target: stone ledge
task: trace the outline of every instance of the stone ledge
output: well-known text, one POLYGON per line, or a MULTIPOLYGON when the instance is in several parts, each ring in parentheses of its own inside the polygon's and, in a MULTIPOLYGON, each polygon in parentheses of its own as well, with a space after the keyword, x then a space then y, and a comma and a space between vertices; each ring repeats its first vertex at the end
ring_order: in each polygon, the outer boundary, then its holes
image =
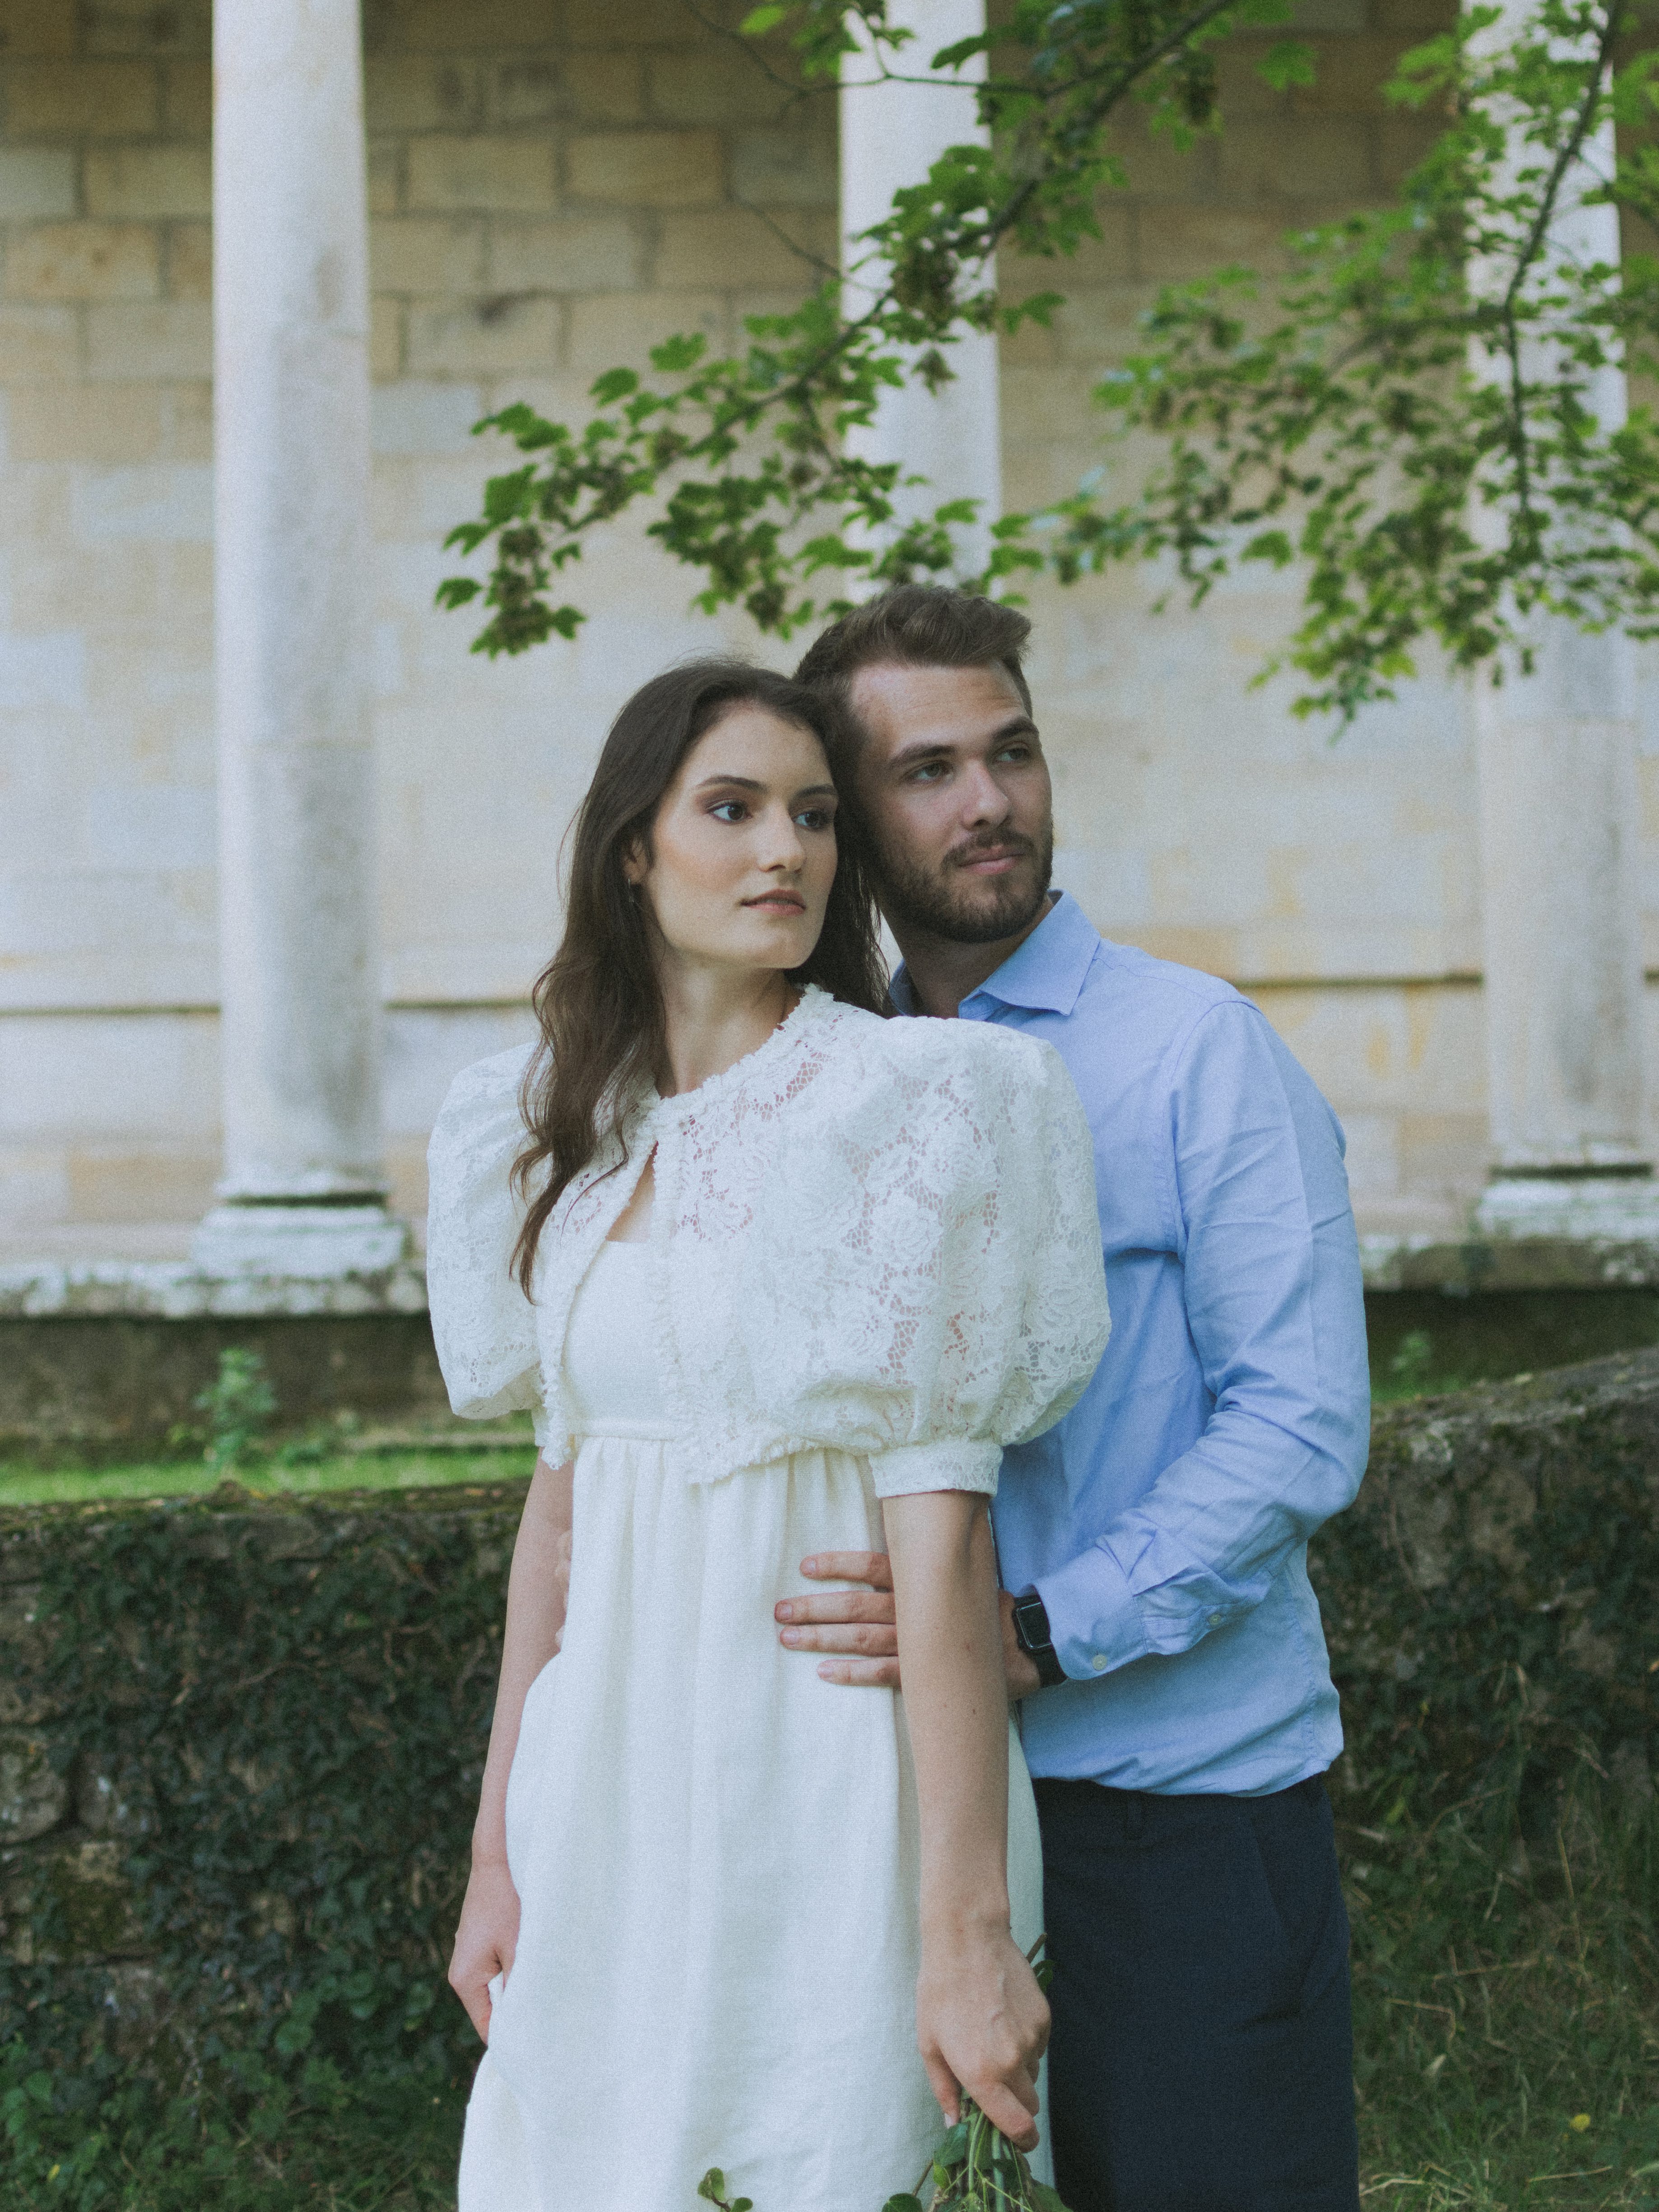
POLYGON ((1659 1288, 1659 1237, 1471 1237, 1455 1241, 1431 1235, 1367 1234, 1359 1238, 1364 1284, 1368 1292, 1437 1291, 1455 1296, 1509 1291, 1659 1288))
POLYGON ((424 1269, 419 1261, 410 1259, 380 1271, 328 1276, 262 1274, 217 1275, 185 1261, 69 1261, 0 1265, 0 1319, 143 1318, 182 1321, 198 1319, 420 1315, 427 1310, 424 1269))

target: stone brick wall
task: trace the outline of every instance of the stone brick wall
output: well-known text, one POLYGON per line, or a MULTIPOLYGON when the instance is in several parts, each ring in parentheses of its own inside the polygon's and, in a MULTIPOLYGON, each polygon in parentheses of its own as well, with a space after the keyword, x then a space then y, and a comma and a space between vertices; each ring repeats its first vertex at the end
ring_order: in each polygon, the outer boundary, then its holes
MULTIPOLYGON (((483 410, 516 397, 575 416, 593 374, 678 328, 734 337, 743 314, 796 298, 836 235, 835 114, 829 97, 791 104, 753 59, 675 0, 366 0, 374 308, 378 684, 388 1116, 398 1202, 422 1206, 423 1135, 453 1069, 526 1033, 523 995, 557 927, 556 848, 608 718, 631 685, 678 654, 754 636, 690 615, 690 583, 629 524, 593 546, 573 581, 592 618, 577 641, 495 667, 469 655, 470 618, 433 611, 444 531, 474 507, 493 450, 468 432, 483 410)), ((28 1256, 48 1230, 95 1251, 169 1249, 206 1200, 217 1162, 210 653, 209 0, 11 0, 0 22, 0 1255, 28 1256)), ((1267 578, 1219 591, 1200 616, 1151 613, 1155 578, 1037 591, 1036 690, 1058 775, 1061 879, 1109 933, 1230 975, 1255 993, 1345 1116, 1357 1197, 1372 1225, 1447 1225, 1481 1171, 1484 1116, 1473 761, 1465 698, 1432 674, 1340 741, 1286 716, 1287 682, 1250 692, 1247 680, 1287 627, 1287 594, 1267 578)), ((1254 77, 1248 40, 1225 56, 1226 133, 1182 155, 1126 130, 1131 189, 1103 203, 1100 243, 1030 279, 1073 295, 1052 331, 1024 331, 1004 349, 1004 471, 1011 501, 1063 491, 1100 458, 1101 419, 1089 396, 1159 282, 1242 258, 1272 265, 1282 232, 1386 191, 1419 149, 1422 125, 1384 112, 1376 90, 1398 50, 1449 19, 1449 0, 1304 0, 1318 82, 1280 95, 1254 77)), ((1659 860, 1659 690, 1648 688, 1649 865, 1659 860)), ((1648 900, 1659 964, 1659 880, 1648 900)))

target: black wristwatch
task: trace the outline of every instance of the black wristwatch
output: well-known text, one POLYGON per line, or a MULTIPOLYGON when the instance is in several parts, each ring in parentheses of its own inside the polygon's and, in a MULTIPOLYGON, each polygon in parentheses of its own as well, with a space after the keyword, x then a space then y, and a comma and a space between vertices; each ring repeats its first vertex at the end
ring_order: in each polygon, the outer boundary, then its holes
POLYGON ((1048 1620, 1042 1600, 1033 1585, 1017 1595, 1013 1607, 1014 1632, 1020 1648, 1035 1663, 1042 1687, 1054 1686, 1067 1679, 1054 1647, 1048 1620))

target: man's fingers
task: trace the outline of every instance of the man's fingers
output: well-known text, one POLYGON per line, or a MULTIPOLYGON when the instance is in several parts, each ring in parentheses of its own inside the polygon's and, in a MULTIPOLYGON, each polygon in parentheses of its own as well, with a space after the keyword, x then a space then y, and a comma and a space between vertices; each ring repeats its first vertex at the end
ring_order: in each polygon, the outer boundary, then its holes
POLYGON ((890 1626, 896 1620, 895 1599, 889 1591, 840 1590, 819 1595, 799 1595, 778 1601, 775 1607, 775 1616, 780 1622, 842 1624, 851 1622, 878 1623, 890 1626))
POLYGON ((842 1686, 871 1686, 894 1689, 900 1688, 900 1669, 897 1657, 865 1658, 848 1656, 823 1660, 816 1669, 821 1680, 842 1686))
POLYGON ((890 1559, 884 1552, 832 1552, 809 1556, 802 1560, 800 1571, 807 1579, 824 1579, 867 1583, 876 1589, 890 1591, 893 1588, 890 1559))
POLYGON ((792 1650, 854 1654, 867 1657, 896 1658, 898 1648, 896 1627, 874 1625, 836 1625, 813 1628, 789 1628, 781 1632, 780 1640, 792 1650))

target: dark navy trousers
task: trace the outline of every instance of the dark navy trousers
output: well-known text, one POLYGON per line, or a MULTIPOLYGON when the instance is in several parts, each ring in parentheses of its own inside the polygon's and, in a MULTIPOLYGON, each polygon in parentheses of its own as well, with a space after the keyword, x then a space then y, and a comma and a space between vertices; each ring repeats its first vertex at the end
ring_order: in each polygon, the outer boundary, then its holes
POLYGON ((1329 1802, 1319 1777, 1268 1796, 1169 1796, 1107 1789, 1093 1783, 1038 1779, 1036 1789, 1044 1851, 1046 1924, 1054 1973, 1048 2099, 1059 2188, 1071 2212, 1357 2212, 1358 2202, 1346 1915, 1340 1889, 1329 1802))

